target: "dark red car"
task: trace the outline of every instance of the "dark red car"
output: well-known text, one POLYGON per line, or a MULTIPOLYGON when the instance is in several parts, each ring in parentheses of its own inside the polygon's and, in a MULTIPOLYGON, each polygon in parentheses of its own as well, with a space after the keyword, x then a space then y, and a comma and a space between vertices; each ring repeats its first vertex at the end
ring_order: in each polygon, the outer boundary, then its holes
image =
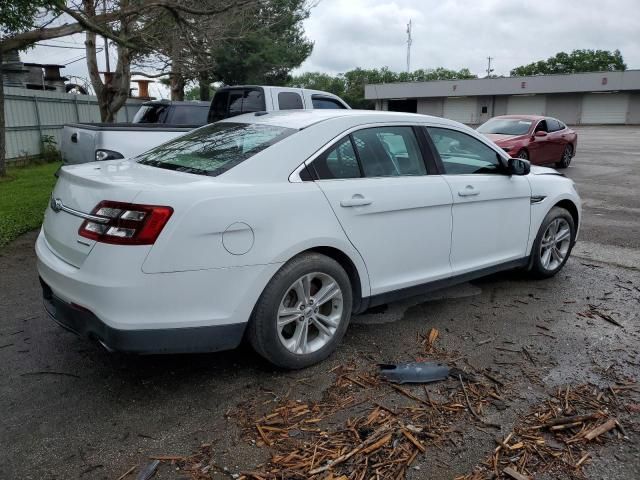
POLYGON ((505 151, 512 157, 527 159, 533 164, 541 165, 546 164, 555 164, 557 168, 567 168, 576 152, 577 142, 577 133, 555 118, 532 115, 506 115, 492 118, 476 129, 490 139, 505 151))

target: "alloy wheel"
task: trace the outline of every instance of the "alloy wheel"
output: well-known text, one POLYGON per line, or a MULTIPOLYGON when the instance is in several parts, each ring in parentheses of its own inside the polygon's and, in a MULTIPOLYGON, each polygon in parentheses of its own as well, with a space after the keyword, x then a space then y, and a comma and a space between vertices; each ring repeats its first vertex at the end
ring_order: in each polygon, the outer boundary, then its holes
POLYGON ((517 158, 528 160, 529 157, 527 152, 526 150, 522 150, 518 152, 517 158))
POLYGON ((343 293, 337 281, 329 275, 319 272, 315 272, 304 275, 295 281, 286 291, 279 305, 277 316, 277 329, 279 338, 283 346, 289 351, 295 354, 302 355, 317 351, 329 343, 335 334, 341 321, 343 312, 343 293))
POLYGON ((543 235, 540 250, 540 257, 542 266, 548 271, 552 271, 559 267, 564 262, 569 250, 571 239, 571 229, 568 222, 563 218, 555 218, 547 227, 543 235))
POLYGON ((570 163, 572 158, 571 153, 572 155, 572 150, 570 146, 568 144, 563 151, 562 164, 566 167, 568 167, 570 163))

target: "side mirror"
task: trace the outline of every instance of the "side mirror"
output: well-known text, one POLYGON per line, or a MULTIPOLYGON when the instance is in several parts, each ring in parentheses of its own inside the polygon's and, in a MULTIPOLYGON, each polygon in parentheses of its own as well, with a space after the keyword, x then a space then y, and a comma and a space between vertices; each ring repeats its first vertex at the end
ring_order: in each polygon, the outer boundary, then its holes
POLYGON ((516 175, 520 176, 530 174, 530 163, 528 160, 517 158, 510 158, 508 161, 508 173, 511 175, 516 175))
POLYGON ((545 131, 539 130, 541 131, 536 131, 535 134, 536 137, 543 137, 547 136, 548 133, 545 131))

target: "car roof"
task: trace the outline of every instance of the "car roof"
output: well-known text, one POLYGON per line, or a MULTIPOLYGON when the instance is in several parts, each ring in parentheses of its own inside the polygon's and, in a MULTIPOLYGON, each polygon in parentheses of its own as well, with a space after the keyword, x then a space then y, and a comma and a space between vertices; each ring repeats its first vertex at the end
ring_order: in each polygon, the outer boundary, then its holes
POLYGON ((513 114, 511 115, 504 115, 493 117, 492 119, 500 118, 504 118, 533 120, 541 120, 549 117, 547 117, 539 115, 533 115, 517 114, 513 114))
POLYGON ((209 107, 210 102, 204 101, 191 100, 183 101, 179 101, 164 99, 158 99, 154 100, 147 101, 142 104, 143 106, 164 105, 186 105, 202 107, 209 107))
POLYGON ((301 129, 320 122, 344 117, 359 118, 363 123, 372 122, 396 122, 425 123, 430 122, 454 126, 461 125, 456 122, 439 117, 411 113, 367 110, 325 109, 308 109, 306 110, 284 110, 269 112, 258 112, 245 114, 221 120, 221 122, 266 124, 290 128, 301 129))

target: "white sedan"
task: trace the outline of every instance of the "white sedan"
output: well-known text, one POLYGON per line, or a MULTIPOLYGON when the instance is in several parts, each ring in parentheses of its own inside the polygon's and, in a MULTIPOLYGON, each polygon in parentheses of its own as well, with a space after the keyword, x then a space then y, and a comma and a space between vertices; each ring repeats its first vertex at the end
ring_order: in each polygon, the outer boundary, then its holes
POLYGON ((580 199, 571 180, 548 168, 530 167, 528 161, 508 158, 506 153, 470 128, 441 118, 403 113, 338 110, 300 111, 248 114, 202 127, 132 159, 62 167, 36 246, 38 266, 47 311, 61 326, 96 340, 110 350, 143 353, 219 351, 236 347, 246 337, 261 356, 280 367, 301 368, 323 360, 335 349, 345 333, 351 316, 377 305, 507 269, 521 268, 538 277, 551 277, 563 267, 576 240, 581 213, 580 199))

